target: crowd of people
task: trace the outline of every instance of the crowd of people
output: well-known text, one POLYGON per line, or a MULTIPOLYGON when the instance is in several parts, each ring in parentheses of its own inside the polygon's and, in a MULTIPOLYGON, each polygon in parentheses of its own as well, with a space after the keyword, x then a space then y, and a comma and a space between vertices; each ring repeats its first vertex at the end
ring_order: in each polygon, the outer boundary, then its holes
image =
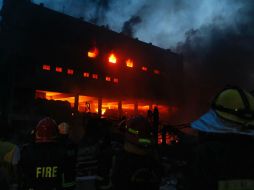
POLYGON ((152 111, 148 111, 147 118, 137 115, 130 118, 123 117, 120 121, 116 122, 86 116, 83 122, 78 123, 82 126, 77 128, 78 122, 71 125, 66 122, 57 122, 49 117, 42 118, 30 133, 30 140, 21 145, 10 142, 10 133, 3 130, 7 128, 6 123, 2 123, 0 147, 0 189, 43 190, 83 189, 94 190, 127 190, 143 189, 152 190, 167 189, 192 190, 196 189, 211 190, 254 190, 254 184, 253 165, 254 155, 251 150, 254 146, 254 97, 247 91, 237 87, 230 86, 225 88, 215 96, 208 112, 190 124, 188 132, 182 138, 189 139, 178 144, 170 144, 168 149, 163 149, 164 153, 171 162, 165 164, 160 148, 157 144, 158 140, 159 112, 157 107, 152 111), (163 181, 170 173, 174 173, 175 180, 167 181, 171 184, 162 186, 163 181), (73 128, 80 129, 75 131, 79 134, 73 134, 73 128))

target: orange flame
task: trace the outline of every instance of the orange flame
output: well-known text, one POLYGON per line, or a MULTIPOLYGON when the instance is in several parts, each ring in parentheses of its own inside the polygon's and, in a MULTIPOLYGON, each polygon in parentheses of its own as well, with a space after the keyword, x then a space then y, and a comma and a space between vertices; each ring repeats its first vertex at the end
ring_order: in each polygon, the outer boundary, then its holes
POLYGON ((110 53, 109 59, 108 59, 110 63, 112 63, 116 64, 117 60, 116 56, 112 53, 111 55, 110 53))
POLYGON ((92 58, 96 58, 97 57, 99 52, 97 48, 94 48, 89 51, 88 52, 88 57, 92 58))
POLYGON ((133 68, 133 61, 130 59, 129 58, 126 62, 126 66, 132 68, 133 68))

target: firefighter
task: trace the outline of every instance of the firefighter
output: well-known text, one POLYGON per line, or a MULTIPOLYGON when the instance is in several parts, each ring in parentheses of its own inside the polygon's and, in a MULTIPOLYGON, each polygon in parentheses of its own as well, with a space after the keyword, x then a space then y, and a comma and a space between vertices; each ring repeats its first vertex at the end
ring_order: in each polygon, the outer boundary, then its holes
POLYGON ((125 190, 130 189, 134 190, 138 189, 155 190, 159 189, 159 187, 161 176, 160 166, 156 155, 153 148, 154 143, 152 140, 152 133, 151 128, 148 121, 142 116, 135 116, 127 121, 127 130, 125 134, 125 139, 123 151, 120 152, 115 156, 113 166, 113 173, 112 177, 113 189, 116 190, 120 189, 125 190))
POLYGON ((253 153, 254 145, 254 97, 246 91, 237 87, 227 87, 220 92, 214 99, 210 110, 199 119, 190 124, 192 128, 198 131, 199 135, 199 143, 194 150, 194 155, 191 167, 192 168, 190 177, 190 189, 223 190, 254 190, 254 151, 253 153))
POLYGON ((0 128, 1 126, 0 139, 0 182, 1 188, 6 189, 13 189, 17 188, 17 165, 20 158, 20 151, 19 147, 11 142, 7 141, 9 140, 10 130, 9 126, 3 121, 1 121, 0 128))
POLYGON ((21 189, 25 190, 29 189, 30 190, 60 190, 64 189, 63 187, 70 184, 64 184, 64 164, 69 164, 64 162, 65 158, 65 147, 61 143, 57 142, 58 133, 57 124, 53 119, 47 117, 41 120, 40 120, 35 129, 35 143, 30 143, 24 146, 21 152, 21 157, 19 165, 20 171, 21 181, 21 189))
POLYGON ((69 124, 65 122, 63 122, 58 125, 59 137, 59 141, 65 146, 66 152, 66 158, 65 160, 68 164, 65 165, 65 183, 70 185, 67 186, 64 188, 70 190, 75 189, 76 185, 75 181, 76 177, 76 166, 77 156, 78 146, 69 138, 70 128, 71 128, 69 124))

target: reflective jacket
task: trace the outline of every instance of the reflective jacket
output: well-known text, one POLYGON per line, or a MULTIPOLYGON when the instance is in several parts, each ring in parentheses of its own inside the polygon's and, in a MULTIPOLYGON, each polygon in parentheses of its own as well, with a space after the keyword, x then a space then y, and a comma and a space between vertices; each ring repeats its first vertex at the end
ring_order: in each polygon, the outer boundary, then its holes
POLYGON ((68 163, 64 163, 66 156, 65 147, 59 143, 54 142, 50 143, 32 143, 25 146, 24 147, 21 152, 21 157, 19 166, 21 174, 22 180, 21 178, 22 183, 21 185, 22 189, 29 189, 40 190, 44 189, 51 190, 51 189, 62 190, 63 188, 64 165, 68 163))

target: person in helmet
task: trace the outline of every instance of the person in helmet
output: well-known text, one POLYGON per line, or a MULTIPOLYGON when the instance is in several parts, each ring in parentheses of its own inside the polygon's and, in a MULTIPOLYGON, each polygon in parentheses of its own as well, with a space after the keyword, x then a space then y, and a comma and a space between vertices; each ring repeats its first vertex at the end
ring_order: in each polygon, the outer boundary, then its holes
POLYGON ((34 135, 35 139, 35 143, 30 143, 24 146, 21 152, 21 156, 19 165, 21 178, 21 189, 47 190, 53 189, 58 190, 64 189, 62 185, 64 182, 64 164, 68 164, 64 162, 66 156, 65 147, 57 141, 58 135, 58 130, 56 122, 52 118, 47 117, 39 121, 35 129, 35 133, 34 135))
POLYGON ((0 187, 3 189, 13 189, 18 186, 17 185, 18 178, 17 169, 17 165, 19 161, 20 157, 20 149, 17 145, 10 141, 11 137, 11 126, 8 125, 6 121, 1 118, 0 119, 0 187))
POLYGON ((190 179, 190 189, 223 190, 230 190, 234 189, 241 190, 247 190, 254 189, 254 154, 252 150, 254 149, 254 97, 246 91, 237 87, 227 87, 216 95, 209 111, 191 124, 192 128, 198 131, 199 135, 199 145, 195 146, 191 172, 190 179))
POLYGON ((76 185, 76 167, 77 157, 78 147, 69 137, 71 127, 67 122, 63 122, 58 125, 59 136, 58 141, 65 146, 66 154, 65 162, 69 164, 66 164, 65 167, 65 184, 67 184, 65 188, 67 190, 67 189, 70 190, 75 189, 76 185))
POLYGON ((118 153, 115 157, 115 162, 113 168, 113 174, 112 178, 113 184, 113 189, 121 189, 125 190, 130 189, 143 189, 152 190, 159 189, 160 180, 161 178, 160 174, 161 174, 159 161, 153 148, 154 144, 154 140, 153 142, 151 127, 147 119, 142 116, 135 116, 127 121, 126 126, 125 138, 124 147, 122 151, 118 153))

